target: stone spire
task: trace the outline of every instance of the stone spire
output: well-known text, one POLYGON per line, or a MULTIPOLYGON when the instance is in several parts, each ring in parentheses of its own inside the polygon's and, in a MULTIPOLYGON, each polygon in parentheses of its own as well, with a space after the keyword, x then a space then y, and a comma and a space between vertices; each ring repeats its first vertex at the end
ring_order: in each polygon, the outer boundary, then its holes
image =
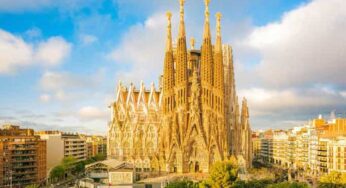
POLYGON ((223 94, 224 86, 224 76, 223 57, 222 47, 221 32, 221 13, 218 12, 216 15, 217 20, 216 33, 216 40, 214 58, 214 87, 220 92, 220 97, 223 98, 223 97, 221 94, 223 94))
POLYGON ((246 98, 243 98, 242 104, 241 115, 241 124, 243 129, 247 129, 249 125, 248 124, 249 113, 248 110, 247 102, 246 98))
POLYGON ((166 49, 164 63, 163 85, 164 100, 163 105, 164 113, 171 111, 173 108, 174 92, 172 89, 174 86, 174 66, 173 49, 172 44, 171 23, 171 19, 172 15, 171 12, 167 12, 167 17, 168 21, 167 30, 166 49))
POLYGON ((172 49, 172 40, 171 25, 171 20, 172 14, 169 10, 166 14, 167 20, 168 20, 167 31, 166 46, 166 52, 171 51, 172 51, 173 47, 172 49))
POLYGON ((219 11, 217 14, 216 12, 216 22, 217 20, 216 24, 217 22, 216 27, 216 38, 215 51, 219 52, 222 51, 222 47, 221 32, 221 19, 222 15, 219 11))
POLYGON ((185 30, 184 15, 184 6, 185 0, 179 0, 180 6, 180 22, 179 29, 179 33, 178 37, 181 38, 181 37, 185 37, 186 33, 185 35, 185 30))
POLYGON ((209 16, 210 15, 209 10, 209 6, 210 0, 205 0, 205 17, 204 32, 204 38, 208 38, 208 37, 210 38, 211 36, 210 31, 209 16))
POLYGON ((185 0, 179 0, 180 4, 180 21, 178 39, 177 43, 176 56, 176 73, 175 82, 177 89, 176 91, 181 93, 178 96, 177 101, 177 105, 183 104, 187 104, 187 87, 188 83, 187 64, 187 56, 186 37, 185 33, 184 14, 184 4, 185 0))
POLYGON ((203 42, 201 52, 201 77, 202 87, 206 85, 207 84, 212 85, 213 83, 213 56, 211 38, 210 30, 209 15, 209 10, 208 5, 209 7, 210 0, 205 0, 205 20, 204 27, 203 42))

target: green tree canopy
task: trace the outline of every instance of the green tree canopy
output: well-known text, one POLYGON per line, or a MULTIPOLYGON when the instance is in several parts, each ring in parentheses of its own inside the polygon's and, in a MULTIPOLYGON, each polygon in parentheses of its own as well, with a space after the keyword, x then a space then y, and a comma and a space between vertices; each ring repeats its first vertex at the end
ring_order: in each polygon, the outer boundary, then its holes
POLYGON ((265 187, 267 188, 309 188, 309 184, 308 186, 306 183, 290 182, 282 182, 280 183, 275 184, 271 184, 267 186, 265 187))
POLYGON ((59 165, 55 167, 51 170, 50 174, 50 178, 53 180, 57 180, 62 178, 63 176, 64 178, 65 172, 65 168, 61 165, 59 165))
POLYGON ((62 164, 65 169, 69 169, 73 167, 76 163, 77 162, 76 158, 75 158, 72 156, 67 156, 69 157, 64 157, 62 161, 62 164))
POLYGON ((225 161, 219 161, 215 163, 214 164, 211 168, 210 171, 210 175, 207 181, 208 184, 213 188, 228 188, 232 186, 233 182, 237 179, 238 171, 238 167, 237 160, 234 158, 229 159, 231 160, 225 161))
POLYGON ((320 187, 346 187, 346 174, 344 173, 342 173, 333 171, 328 174, 321 176, 321 178, 319 180, 320 187))
POLYGON ((165 188, 198 188, 198 183, 195 183, 187 179, 182 179, 184 180, 180 180, 174 181, 169 183, 165 188))
POLYGON ((31 184, 33 185, 28 185, 24 187, 26 188, 39 188, 39 185, 35 184, 31 184))

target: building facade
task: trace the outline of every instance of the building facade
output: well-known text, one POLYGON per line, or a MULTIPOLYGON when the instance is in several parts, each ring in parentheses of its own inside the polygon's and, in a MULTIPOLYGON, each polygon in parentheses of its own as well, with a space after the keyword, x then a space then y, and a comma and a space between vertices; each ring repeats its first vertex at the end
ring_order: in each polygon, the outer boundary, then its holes
POLYGON ((82 161, 88 159, 88 150, 87 143, 86 139, 78 134, 70 133, 66 133, 59 131, 38 131, 34 133, 39 136, 43 140, 45 140, 47 144, 46 149, 47 147, 47 174, 56 166, 60 164, 65 157, 74 157, 78 161, 82 161))
POLYGON ((88 135, 80 135, 82 139, 83 138, 86 141, 87 147, 88 152, 87 157, 88 158, 94 157, 98 155, 107 156, 107 138, 102 136, 88 135))
POLYGON ((268 130, 260 137, 254 137, 254 142, 260 142, 260 158, 265 162, 286 168, 292 168, 301 170, 311 175, 317 176, 334 171, 345 173, 346 171, 346 118, 336 118, 326 122, 321 116, 304 125, 286 131, 280 130, 268 130))
POLYGON ((42 140, 37 136, 34 136, 34 131, 31 129, 22 129, 18 126, 10 125, 5 125, 0 131, 0 187, 22 187, 26 185, 35 184, 39 184, 45 181, 46 177, 46 141, 42 140))
POLYGON ((228 45, 222 44, 221 35, 221 13, 216 14, 217 35, 216 42, 213 46, 210 28, 208 1, 206 1, 203 41, 201 49, 195 49, 193 38, 191 42, 191 47, 187 50, 184 16, 184 0, 180 0, 180 18, 178 38, 175 47, 173 47, 171 28, 171 13, 167 13, 168 22, 163 74, 160 80, 160 85, 157 89, 154 84, 147 90, 142 82, 138 90, 132 83, 128 89, 119 82, 115 101, 111 106, 113 112, 108 132, 108 157, 131 162, 138 168, 148 170, 184 173, 191 172, 208 172, 209 168, 215 161, 226 160, 232 155, 244 162, 246 166, 250 166, 252 158, 251 133, 249 118, 249 112, 246 99, 244 99, 240 108, 235 88, 232 48, 228 45))
POLYGON ((40 136, 41 139, 46 141, 47 159, 46 158, 47 164, 47 174, 49 174, 49 173, 53 168, 61 163, 64 157, 64 141, 61 136, 61 132, 57 131, 42 131, 34 133, 39 136, 40 136))
POLYGON ((77 134, 63 133, 60 135, 64 142, 64 157, 68 157, 70 156, 74 157, 77 161, 82 161, 87 159, 88 155, 88 150, 86 141, 77 134))

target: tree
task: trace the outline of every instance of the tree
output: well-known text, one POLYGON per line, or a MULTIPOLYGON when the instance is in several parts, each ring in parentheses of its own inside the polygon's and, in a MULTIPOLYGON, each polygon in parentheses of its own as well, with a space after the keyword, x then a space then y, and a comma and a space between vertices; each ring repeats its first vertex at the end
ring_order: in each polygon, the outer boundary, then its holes
POLYGON ((39 185, 35 184, 33 184, 25 186, 25 188, 39 188, 39 185))
POLYGON ((64 169, 70 169, 76 164, 77 160, 72 156, 67 156, 69 157, 64 157, 62 161, 62 165, 66 168, 64 169))
POLYGON ((65 174, 65 168, 61 165, 59 165, 55 167, 51 170, 50 175, 50 179, 54 182, 59 180, 63 178, 65 174))
POLYGON ((306 183, 290 182, 283 182, 275 184, 271 184, 267 186, 265 187, 267 188, 309 188, 309 187, 306 183))
POLYGON ((209 185, 213 188, 228 188, 232 186, 233 182, 237 179, 238 171, 238 167, 237 162, 235 158, 231 158, 230 160, 226 161, 219 161, 215 163, 214 164, 211 168, 210 173, 210 175, 207 181, 209 185))
POLYGON ((233 183, 232 188, 263 188, 267 186, 268 185, 273 184, 273 181, 270 179, 260 179, 262 180, 258 180, 244 181, 240 180, 233 183))
POLYGON ((96 161, 100 161, 105 160, 107 156, 103 154, 99 153, 100 154, 97 154, 92 158, 96 161))
POLYGON ((171 182, 167 185, 166 186, 165 188, 198 188, 198 183, 195 183, 190 180, 186 179, 182 179, 184 180, 179 180, 171 182))
POLYGON ((75 166, 75 169, 74 167, 75 172, 79 173, 84 172, 85 168, 85 164, 86 165, 84 161, 80 161, 82 162, 78 162, 75 166))
POLYGON ((337 187, 346 187, 346 174, 334 171, 333 171, 328 174, 321 176, 321 178, 319 180, 319 187, 332 187, 330 188, 337 187))

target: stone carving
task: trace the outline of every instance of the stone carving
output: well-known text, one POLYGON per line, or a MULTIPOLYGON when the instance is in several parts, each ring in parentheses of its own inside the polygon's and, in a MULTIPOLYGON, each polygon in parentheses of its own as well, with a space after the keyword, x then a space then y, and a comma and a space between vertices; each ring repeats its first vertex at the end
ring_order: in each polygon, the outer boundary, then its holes
POLYGON ((217 27, 216 43, 213 48, 209 23, 209 13, 208 6, 210 2, 206 0, 206 11, 202 46, 201 50, 194 49, 194 41, 191 45, 193 49, 189 50, 186 47, 186 42, 184 16, 184 0, 180 0, 180 21, 178 38, 176 48, 173 49, 171 29, 171 13, 166 14, 168 19, 166 46, 163 73, 159 88, 155 88, 153 83, 149 90, 142 83, 138 90, 132 83, 128 89, 119 84, 115 102, 112 107, 113 117, 108 130, 108 157, 135 162, 135 166, 144 171, 163 171, 183 173, 192 172, 208 172, 210 167, 215 161, 228 159, 231 155, 242 156, 249 167, 252 156, 251 149, 251 131, 249 121, 249 113, 245 98, 240 109, 235 89, 232 49, 229 45, 222 45, 221 36, 221 13, 216 15, 217 27))

